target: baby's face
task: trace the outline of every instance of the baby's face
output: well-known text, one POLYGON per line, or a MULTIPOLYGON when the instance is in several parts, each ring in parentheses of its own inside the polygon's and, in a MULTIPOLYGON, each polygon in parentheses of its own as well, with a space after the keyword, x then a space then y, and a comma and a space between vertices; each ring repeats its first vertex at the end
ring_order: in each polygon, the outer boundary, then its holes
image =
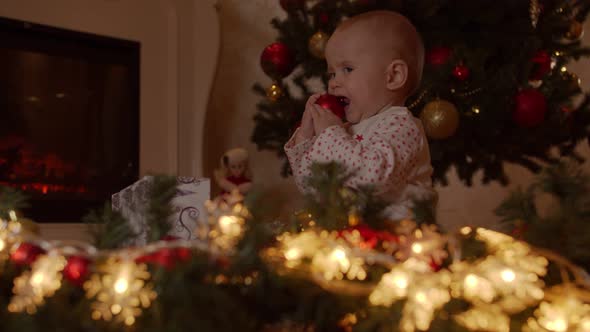
POLYGON ((351 27, 342 31, 338 30, 332 35, 326 47, 326 59, 328 67, 329 82, 328 93, 343 97, 347 104, 345 108, 346 120, 351 123, 357 123, 377 113, 390 102, 390 91, 386 88, 387 79, 386 70, 392 59, 381 51, 383 48, 376 44, 375 38, 368 35, 364 28, 351 27))
POLYGON ((230 162, 228 166, 230 175, 237 177, 241 176, 244 174, 246 167, 246 162, 242 161, 238 162, 230 162))

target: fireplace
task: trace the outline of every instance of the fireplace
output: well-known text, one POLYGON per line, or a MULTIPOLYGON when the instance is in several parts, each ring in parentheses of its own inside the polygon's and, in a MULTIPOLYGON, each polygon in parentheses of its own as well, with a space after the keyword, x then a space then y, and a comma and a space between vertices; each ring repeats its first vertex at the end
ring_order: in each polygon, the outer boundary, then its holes
POLYGON ((101 207, 111 194, 138 180, 139 146, 139 81, 140 43, 56 28, 9 19, 0 18, 0 156, 0 184, 22 190, 29 198, 30 208, 23 212, 37 222, 77 222, 91 209, 101 207))

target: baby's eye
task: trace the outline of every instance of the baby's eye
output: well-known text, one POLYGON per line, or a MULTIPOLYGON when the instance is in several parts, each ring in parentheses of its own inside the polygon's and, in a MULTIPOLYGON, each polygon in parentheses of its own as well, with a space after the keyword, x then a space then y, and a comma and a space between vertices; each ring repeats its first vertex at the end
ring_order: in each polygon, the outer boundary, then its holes
POLYGON ((343 67, 343 69, 342 69, 345 73, 349 73, 353 71, 353 68, 349 67, 343 67))

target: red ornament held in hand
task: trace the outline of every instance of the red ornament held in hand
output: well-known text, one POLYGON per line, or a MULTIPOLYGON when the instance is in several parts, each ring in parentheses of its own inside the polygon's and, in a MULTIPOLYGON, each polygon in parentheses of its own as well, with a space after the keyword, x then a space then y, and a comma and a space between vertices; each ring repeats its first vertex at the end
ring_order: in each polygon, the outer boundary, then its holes
POLYGON ((342 98, 333 95, 327 94, 323 94, 316 100, 316 104, 320 105, 321 107, 329 110, 341 119, 344 120, 345 118, 345 108, 346 104, 342 98))
POLYGON ((525 89, 520 91, 519 91, 515 97, 515 104, 513 114, 513 119, 520 127, 533 127, 543 122, 545 114, 547 110, 547 104, 545 96, 540 92, 534 89, 525 89))

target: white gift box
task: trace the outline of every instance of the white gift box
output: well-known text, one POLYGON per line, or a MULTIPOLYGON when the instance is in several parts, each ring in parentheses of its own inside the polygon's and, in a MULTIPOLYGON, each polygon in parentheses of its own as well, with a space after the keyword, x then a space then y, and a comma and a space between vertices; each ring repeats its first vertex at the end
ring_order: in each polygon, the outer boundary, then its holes
MULTIPOLYGON (((199 224, 205 225, 207 221, 207 213, 203 204, 210 198, 210 180, 206 178, 181 177, 177 177, 177 192, 171 203, 173 208, 173 213, 169 220, 172 226, 168 234, 174 236, 187 240, 191 240, 196 238, 195 230, 199 224)), ((148 232, 145 212, 148 206, 149 192, 149 187, 153 181, 153 176, 144 176, 143 178, 119 192, 112 195, 112 206, 113 210, 118 211, 129 220, 132 230, 139 235, 135 241, 130 241, 129 245, 143 245, 147 243, 147 234, 148 232)))

